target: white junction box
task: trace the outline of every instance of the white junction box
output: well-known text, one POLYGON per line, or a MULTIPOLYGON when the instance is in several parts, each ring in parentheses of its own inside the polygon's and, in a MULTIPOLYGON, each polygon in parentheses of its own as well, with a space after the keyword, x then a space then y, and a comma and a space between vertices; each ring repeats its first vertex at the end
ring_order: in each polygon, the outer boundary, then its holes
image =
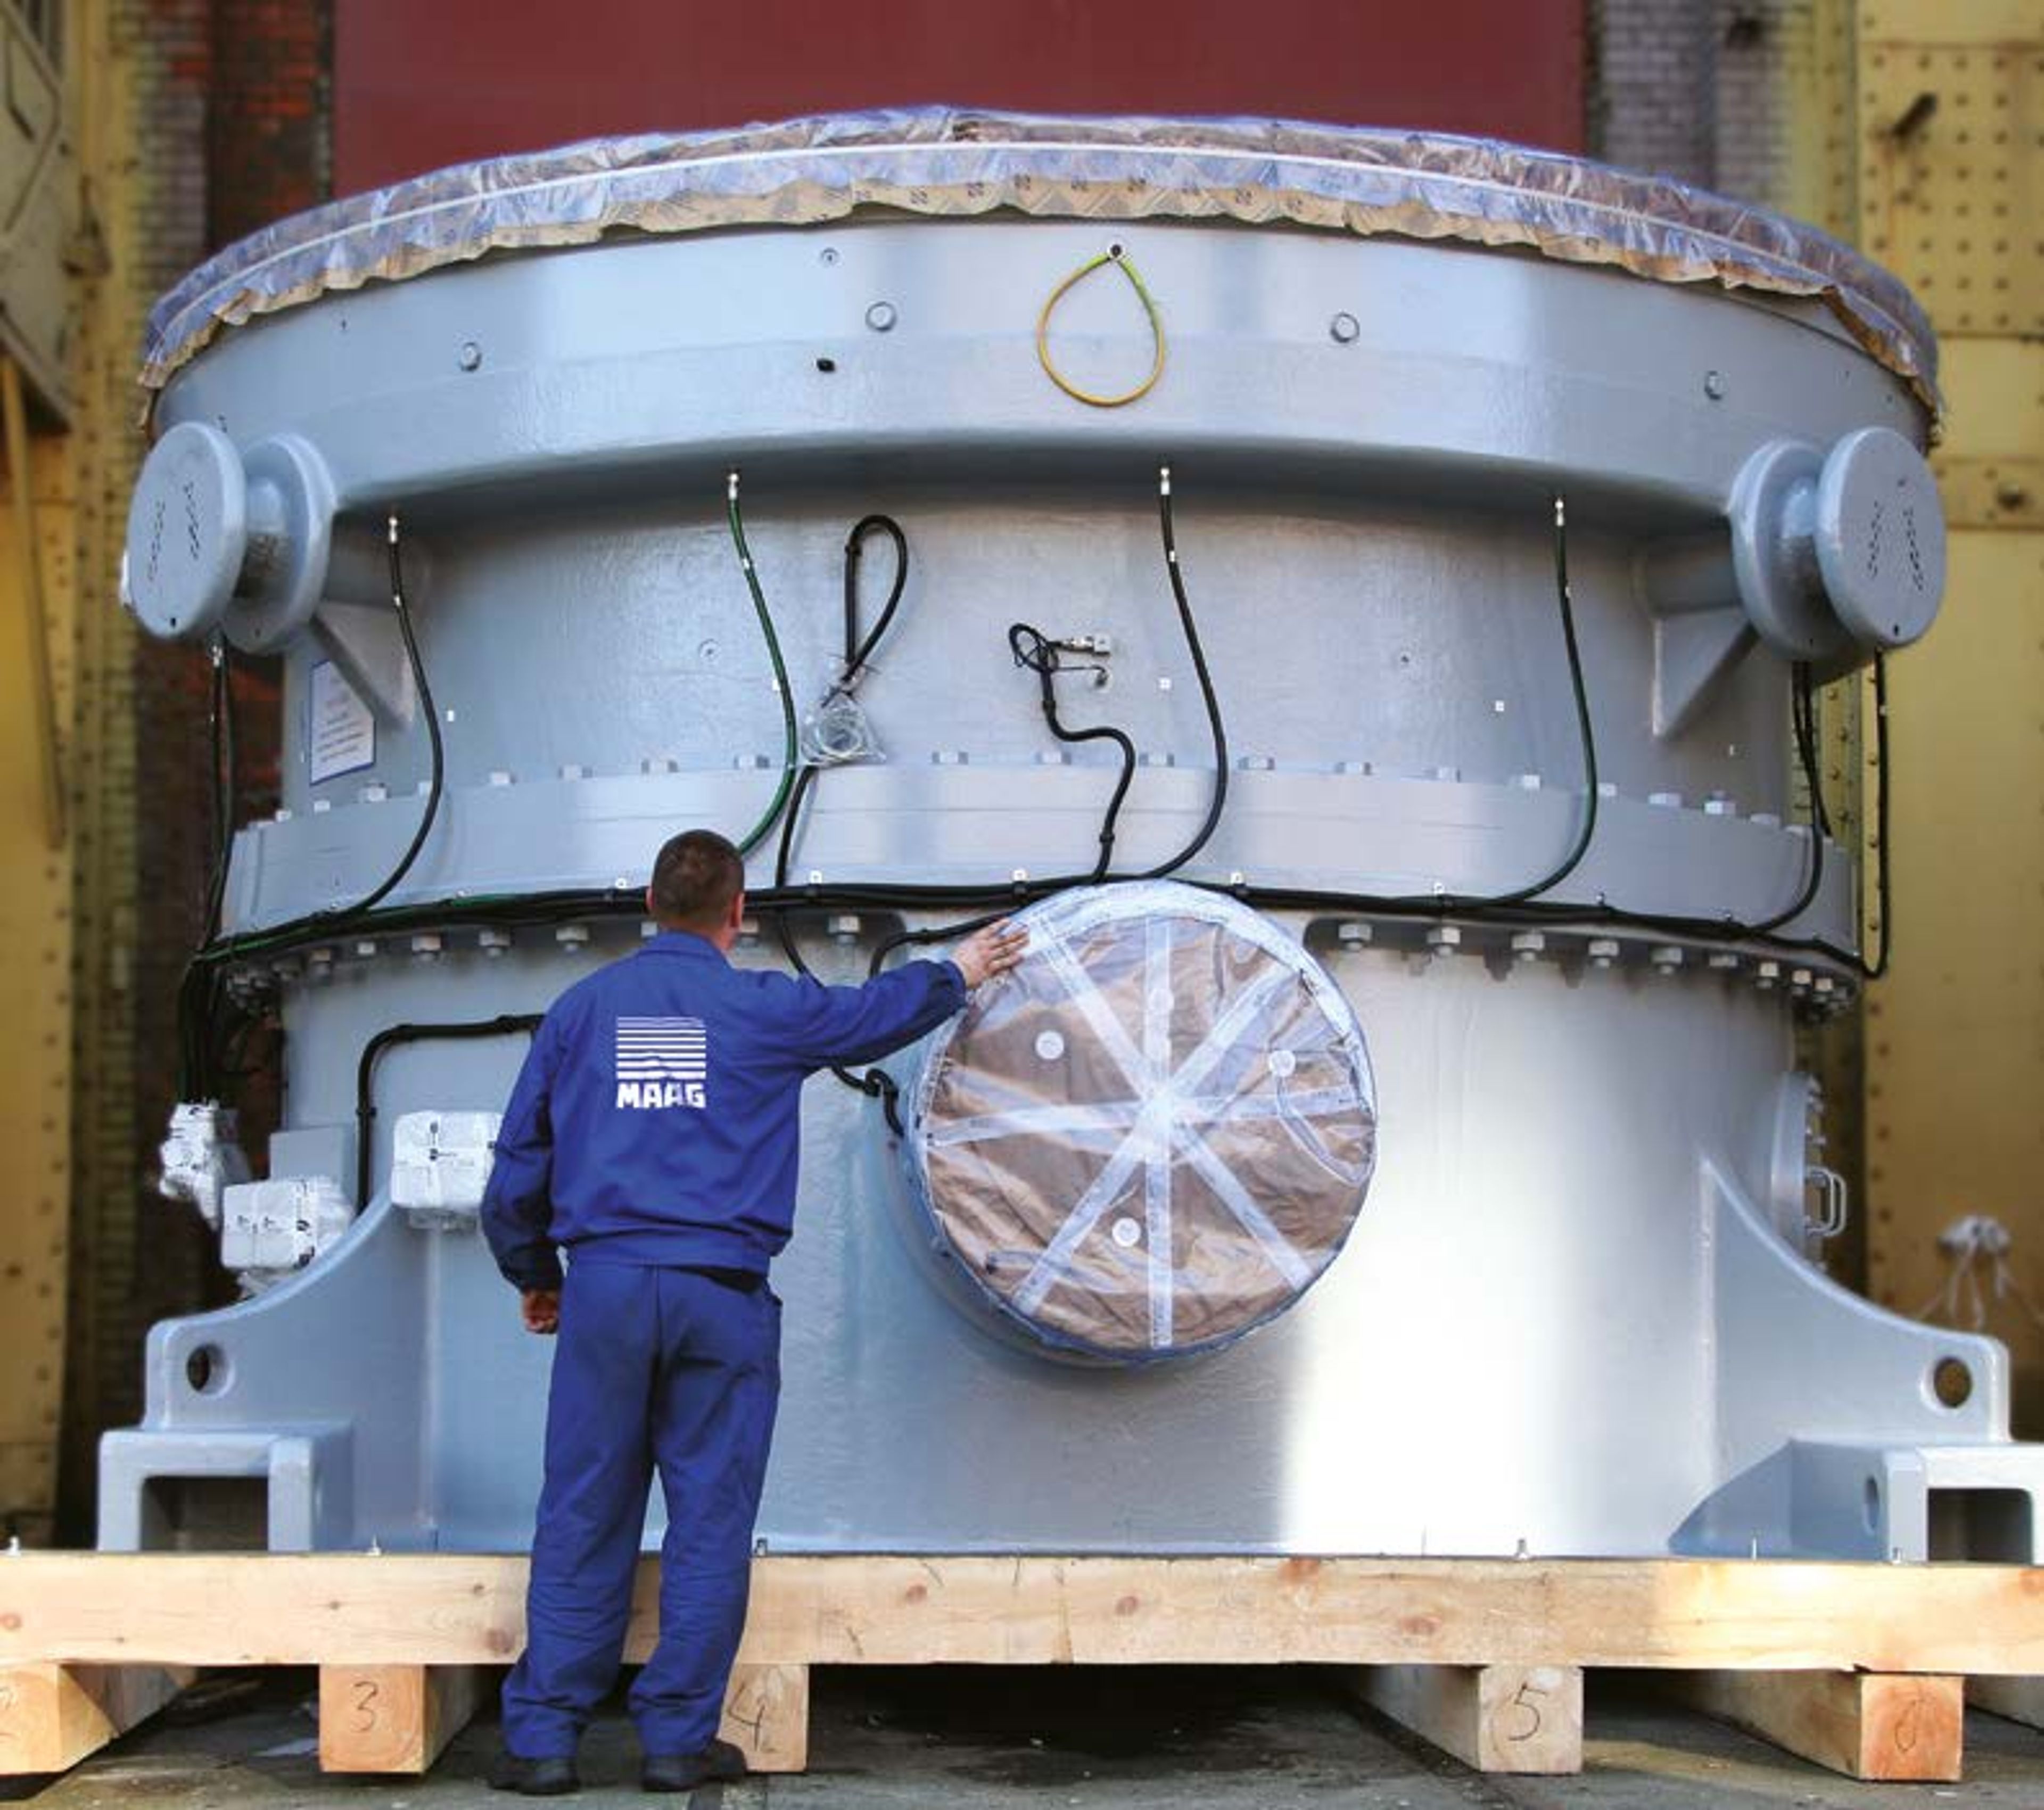
POLYGON ((167 1137, 159 1148, 159 1192, 167 1199, 187 1201, 197 1208, 207 1225, 217 1230, 222 1225, 222 1195, 229 1187, 249 1181, 248 1160, 239 1145, 236 1116, 233 1111, 209 1101, 182 1102, 173 1109, 167 1137))
POLYGON ((224 1193, 221 1229, 221 1260, 225 1267, 240 1273, 252 1290, 308 1265, 345 1232, 354 1219, 354 1208, 341 1188, 329 1177, 319 1175, 290 1177, 228 1186, 224 1193))
POLYGON ((403 1114, 394 1128, 391 1185, 392 1203, 417 1227, 441 1230, 473 1229, 477 1224, 484 1191, 492 1166, 501 1114, 489 1112, 428 1110, 403 1114))

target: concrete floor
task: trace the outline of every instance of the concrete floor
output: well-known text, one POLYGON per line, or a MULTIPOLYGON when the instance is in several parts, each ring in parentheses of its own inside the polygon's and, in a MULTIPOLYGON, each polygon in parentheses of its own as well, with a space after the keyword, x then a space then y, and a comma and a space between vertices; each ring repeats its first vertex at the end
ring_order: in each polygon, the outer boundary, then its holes
MULTIPOLYGON (((1328 1674, 1304 1670, 1012 1671, 959 1669, 939 1671, 837 1671, 817 1674, 810 1773, 699 1791, 694 1810, 1148 1810, 1195 1803, 1205 1810, 1722 1810, 1778 1806, 1928 1810, 1942 1803, 2044 1810, 2044 1734, 1977 1713, 1967 1722, 1967 1782, 1957 1787, 1858 1785, 1795 1761, 1724 1727, 1660 1707, 1631 1679, 1592 1678, 1585 1773, 1568 1780, 1483 1777, 1339 1700, 1328 1674)), ((256 1674, 203 1720, 173 1712, 67 1776, 49 1784, 0 1781, 0 1800, 31 1800, 42 1810, 106 1810, 143 1804, 163 1810, 501 1810, 515 1800, 489 1793, 482 1780, 498 1738, 494 1717, 478 1720, 425 1780, 325 1778, 317 1772, 310 1674, 256 1674)), ((594 1730, 583 1752, 584 1803, 597 1807, 652 1802, 632 1789, 637 1752, 621 1713, 594 1730)))

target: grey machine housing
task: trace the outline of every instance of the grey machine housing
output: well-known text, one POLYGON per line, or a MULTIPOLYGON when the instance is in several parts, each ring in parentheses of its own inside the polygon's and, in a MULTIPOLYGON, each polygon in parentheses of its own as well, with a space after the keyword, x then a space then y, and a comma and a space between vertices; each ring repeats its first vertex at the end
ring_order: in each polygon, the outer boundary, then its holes
MULTIPOLYGON (((410 611, 445 738, 446 794, 419 859, 375 921, 238 945, 225 984, 285 1024, 286 1122, 252 1181, 223 1110, 194 1101, 177 1127, 172 1184, 219 1215, 250 1298, 152 1332, 144 1423, 103 1443, 101 1543, 517 1550, 529 1538, 550 1347, 528 1335, 476 1231, 473 1203, 522 1036, 376 1041, 388 1026, 519 1019, 641 936, 629 899, 673 828, 750 824, 779 782, 782 704, 725 522, 733 486, 804 713, 840 678, 843 540, 870 510, 898 518, 913 554, 900 617, 813 785, 780 892, 767 840, 749 877, 826 978, 860 978, 878 941, 1087 867, 1116 757, 1055 740, 1004 637, 1019 617, 1089 652, 1067 720, 1118 724, 1139 751, 1115 871, 1167 865, 1213 795, 1216 751, 1158 542, 1159 467, 1228 741, 1226 809, 1178 882, 1228 891, 1302 950, 1352 1009, 1374 1074, 1375 1174, 1347 1240, 1287 1312, 1224 1348, 1128 1366, 1065 1362, 946 1281, 899 1143, 872 1102, 821 1078, 807 1089, 799 1234, 775 1273, 787 1304, 785 1401, 759 1535, 774 1549, 1752 1554, 2038 1558, 2039 1451, 2010 1444, 2003 1348, 1884 1312, 1828 1279, 1820 1255, 1844 1203, 1820 1158, 1821 1101, 1793 1058, 1796 1024, 1855 997, 1860 920, 1852 851, 1815 844, 1792 789, 1791 670, 1836 677, 1925 632, 1943 589, 1942 517, 1922 455, 1937 405, 1928 327, 1895 279, 1809 228, 1675 185, 1495 143, 1262 122, 1050 119, 928 110, 591 144, 450 171, 283 223, 203 266, 158 308, 144 370, 159 436, 136 488, 123 590, 151 630, 283 657, 284 809, 236 837, 224 925, 244 937, 359 900, 391 868, 421 820, 429 751, 386 571, 390 517, 402 521, 410 611), (1518 915, 1478 906, 1555 868, 1592 804, 1552 563, 1560 513, 1597 767, 1596 833, 1577 866, 1518 915), (482 900, 531 901, 527 921, 477 923, 482 900)), ((756 934, 735 959, 782 961, 756 934)))

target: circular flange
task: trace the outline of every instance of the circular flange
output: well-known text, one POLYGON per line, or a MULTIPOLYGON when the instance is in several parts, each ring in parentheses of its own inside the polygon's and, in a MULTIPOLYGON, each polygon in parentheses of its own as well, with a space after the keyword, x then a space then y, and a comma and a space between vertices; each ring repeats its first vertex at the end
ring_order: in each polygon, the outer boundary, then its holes
POLYGON ((250 450, 244 462, 249 493, 248 545, 240 591, 225 617, 225 633, 238 649, 252 654, 273 651, 294 637, 309 623, 323 598, 330 555, 334 492, 330 476, 315 448, 298 436, 286 435, 265 440, 250 450))
POLYGON ((1754 628, 1771 647, 1792 660, 1823 662, 1850 652, 1850 638, 1826 604, 1810 543, 1816 490, 1823 463, 1815 447, 1786 440, 1769 443, 1750 456, 1735 478, 1729 507, 1735 575, 1741 601, 1754 628))
POLYGON ((1945 525, 1934 478, 1923 457, 1908 440, 1891 428, 1874 425, 1842 438, 1825 459, 1816 491, 1814 540, 1823 585, 1831 605, 1856 640, 1883 649, 1900 648, 1920 638, 1934 619, 1942 598, 1946 570, 1945 525))
POLYGON ((238 582, 247 546, 247 482, 241 460, 228 436, 209 425, 194 421, 178 424, 163 436, 144 461, 131 503, 124 561, 128 597, 138 618, 150 632, 161 638, 202 639, 219 626, 238 582))
POLYGON ((939 1251, 952 1261, 979 1301, 1047 1351, 1127 1364, 1185 1355, 1224 1345, 1289 1309, 1332 1261, 1360 1212, 1374 1163, 1376 1107, 1367 1049, 1347 1001, 1318 963, 1278 927, 1240 903, 1173 883, 1128 884, 1063 893, 1019 915, 1032 940, 1020 968, 976 993, 963 1014, 936 1032, 914 1092, 908 1153, 915 1189, 939 1251))

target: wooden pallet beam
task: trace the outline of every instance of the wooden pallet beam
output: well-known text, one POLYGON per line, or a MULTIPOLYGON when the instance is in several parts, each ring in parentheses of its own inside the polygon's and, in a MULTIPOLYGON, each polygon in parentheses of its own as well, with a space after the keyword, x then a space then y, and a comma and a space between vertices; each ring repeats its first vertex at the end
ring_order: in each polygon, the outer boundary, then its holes
POLYGON ((319 1670, 319 1759, 323 1772, 418 1774, 426 1771, 484 1702, 494 1673, 483 1666, 325 1665, 319 1670))
POLYGON ((720 1735, 743 1751, 749 1769, 755 1773, 797 1773, 807 1769, 810 1693, 809 1667, 801 1665, 740 1663, 733 1669, 720 1735))
POLYGON ((1965 1687, 1966 1704, 1996 1716, 2044 1730, 2044 1677, 2019 1677, 1984 1675, 1969 1678, 1965 1687))
POLYGON ((1358 1694, 1370 1706, 1473 1769, 1489 1773, 1573 1774, 1582 1770, 1583 1674, 1573 1666, 1500 1665, 1481 1666, 1398 1666, 1368 1668, 1359 1675, 1358 1694))
MULTIPOLYGON (((2044 1569, 1993 1564, 1903 1565, 1754 1561, 1075 1558, 879 1555, 759 1558, 742 1658, 753 1664, 1288 1663, 1501 1665, 1935 1674, 2044 1674, 2044 1569)), ((525 1561, 512 1556, 27 1553, 0 1558, 0 1659, 215 1665, 509 1664, 522 1644, 525 1561)), ((643 1660, 655 1631, 650 1560, 627 1641, 627 1658, 643 1660)))
POLYGON ((1691 1706, 1741 1727, 1819 1766, 1862 1781, 1948 1782, 1960 1779, 1963 1747, 1963 1683, 1958 1677, 1854 1672, 1746 1672, 1678 1674, 1671 1680, 1673 1694, 1691 1706))
POLYGON ((0 1665, 0 1775, 36 1774, 64 1771, 117 1739, 163 1707, 196 1675, 191 1668, 149 1666, 69 1666, 43 1661, 0 1665))

